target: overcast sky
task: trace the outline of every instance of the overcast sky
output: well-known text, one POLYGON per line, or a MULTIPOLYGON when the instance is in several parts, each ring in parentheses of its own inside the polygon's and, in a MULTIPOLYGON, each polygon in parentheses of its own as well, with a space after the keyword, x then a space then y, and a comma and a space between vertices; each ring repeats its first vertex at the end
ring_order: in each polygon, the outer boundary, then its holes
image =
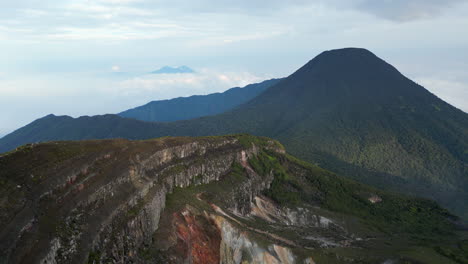
POLYGON ((0 136, 50 113, 75 116, 114 113, 154 100, 216 92, 274 77, 285 77, 324 50, 347 47, 363 47, 397 67, 402 73, 424 86, 438 96, 466 112, 468 108, 468 2, 461 0, 287 0, 215 0, 93 0, 17 0, 0 2, 0 136), (186 65, 196 70, 196 74, 162 75, 146 74, 165 65, 175 66, 186 65))

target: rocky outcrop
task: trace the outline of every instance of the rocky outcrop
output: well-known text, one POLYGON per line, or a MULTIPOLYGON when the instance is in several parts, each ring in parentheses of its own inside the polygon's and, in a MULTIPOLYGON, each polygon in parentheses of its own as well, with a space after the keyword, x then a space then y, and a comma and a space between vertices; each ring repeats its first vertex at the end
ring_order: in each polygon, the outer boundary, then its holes
POLYGON ((342 228, 334 221, 322 215, 315 213, 313 208, 306 208, 298 207, 293 209, 286 207, 280 207, 269 198, 262 196, 256 196, 252 208, 251 215, 261 218, 271 223, 280 223, 285 225, 306 227, 329 228, 333 225, 338 228, 342 228))
POLYGON ((193 264, 225 263, 229 264, 262 263, 380 263, 389 259, 401 260, 398 254, 407 249, 387 243, 389 234, 376 231, 376 227, 405 232, 409 228, 428 233, 444 227, 445 211, 441 211, 433 204, 418 200, 404 199, 343 179, 319 168, 302 162, 284 153, 284 149, 276 141, 245 135, 193 138, 165 138, 145 141, 105 140, 73 142, 55 142, 25 146, 0 158, 0 263, 188 263, 193 264), (406 229, 384 222, 382 214, 390 216, 406 229), (402 214, 413 219, 410 225, 402 219, 402 214))
MULTIPOLYGON (((151 243, 151 235, 158 228, 159 218, 165 206, 165 198, 167 194, 172 192, 175 187, 183 188, 193 185, 219 180, 230 168, 235 161, 239 161, 242 153, 248 152, 254 154, 251 150, 240 150, 233 152, 226 152, 203 160, 191 159, 179 162, 156 173, 158 167, 175 159, 185 159, 195 154, 204 156, 206 152, 206 147, 197 148, 197 146, 192 145, 188 147, 183 146, 177 150, 167 150, 154 154, 147 160, 142 161, 134 166, 130 173, 130 179, 135 186, 141 186, 139 193, 130 199, 127 204, 122 205, 116 212, 125 212, 125 214, 110 215, 99 231, 99 236, 93 240, 93 251, 102 252, 101 258, 123 263, 133 258, 137 254, 136 250, 143 245, 151 243)), ((226 146, 235 142, 225 142, 226 146)), ((215 148, 225 146, 221 145, 215 148)))
MULTIPOLYGON (((41 171, 44 180, 33 186, 28 196, 35 200, 25 205, 19 213, 11 217, 6 229, 1 234, 2 263, 82 263, 86 261, 93 263, 125 263, 139 261, 137 257, 139 249, 152 243, 152 234, 158 229, 160 217, 165 208, 166 196, 176 188, 183 188, 217 181, 229 172, 234 163, 244 163, 258 152, 258 145, 241 145, 237 137, 218 137, 220 138, 188 139, 178 141, 174 139, 144 142, 122 142, 111 147, 105 146, 101 149, 99 140, 86 145, 93 150, 86 158, 80 156, 72 158, 53 168, 41 171), (23 244, 32 244, 25 248, 23 244)), ((256 193, 269 185, 258 177, 252 177, 252 181, 247 181, 236 189, 239 199, 234 199, 233 210, 242 212, 246 211, 256 193)), ((37 146, 37 151, 41 151, 41 146, 37 146)))
POLYGON ((218 216, 214 218, 216 224, 221 231, 220 231, 222 239, 220 249, 221 247, 221 263, 231 264, 248 263, 256 263, 277 264, 282 263, 289 264, 296 263, 297 258, 293 253, 290 248, 285 247, 275 244, 268 244, 260 245, 258 242, 251 238, 247 232, 243 232, 224 218, 218 216))
MULTIPOLYGON (((287 264, 300 263, 315 263, 311 257, 298 256, 292 248, 284 245, 285 239, 279 236, 271 237, 266 233, 264 237, 261 230, 256 230, 242 223, 230 216, 220 208, 213 205, 216 208, 214 212, 201 211, 190 206, 186 207, 180 211, 171 215, 173 232, 168 239, 172 241, 170 246, 164 248, 165 254, 164 263, 178 263, 211 264, 219 263, 228 264, 239 264, 243 263, 262 264, 276 264, 283 263, 287 264), (270 238, 280 242, 281 244, 273 242, 270 238)), ((155 239, 162 239, 162 236, 156 236, 155 239)), ((295 247, 298 247, 293 242, 289 242, 295 247)))

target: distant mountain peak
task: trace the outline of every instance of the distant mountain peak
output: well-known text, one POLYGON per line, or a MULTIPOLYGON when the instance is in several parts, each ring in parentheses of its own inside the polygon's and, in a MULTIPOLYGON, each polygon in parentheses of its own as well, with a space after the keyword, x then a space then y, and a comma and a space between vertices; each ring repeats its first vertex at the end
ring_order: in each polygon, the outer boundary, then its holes
POLYGON ((333 49, 322 52, 322 54, 338 54, 342 55, 347 54, 358 54, 371 55, 375 56, 372 52, 367 49, 363 48, 351 47, 346 47, 348 48, 333 49))
MULTIPOLYGON (((321 53, 307 63, 288 78, 293 80, 298 85, 288 85, 288 89, 295 89, 295 94, 299 94, 306 90, 310 90, 313 95, 309 98, 317 99, 318 103, 328 102, 333 103, 353 102, 368 103, 369 101, 382 103, 390 98, 394 99, 404 95, 417 94, 421 95, 424 94, 422 87, 418 87, 412 86, 408 88, 408 79, 405 77, 394 67, 368 50, 363 48, 344 48, 325 51, 321 53), (307 85, 310 83, 314 83, 314 85, 307 85)), ((303 96, 295 99, 307 98, 303 96)), ((291 93, 291 91, 283 91, 286 93, 291 93)))
POLYGON ((340 68, 344 66, 348 67, 350 66, 354 68, 354 66, 371 63, 376 64, 385 64, 385 66, 390 66, 370 51, 366 49, 362 48, 343 48, 339 49, 328 50, 321 53, 307 63, 303 68, 308 68, 318 66, 322 68, 322 70, 330 70, 330 68, 340 68))
POLYGON ((195 71, 189 67, 184 65, 177 67, 165 66, 155 71, 151 72, 151 74, 168 74, 185 73, 194 73, 195 71))

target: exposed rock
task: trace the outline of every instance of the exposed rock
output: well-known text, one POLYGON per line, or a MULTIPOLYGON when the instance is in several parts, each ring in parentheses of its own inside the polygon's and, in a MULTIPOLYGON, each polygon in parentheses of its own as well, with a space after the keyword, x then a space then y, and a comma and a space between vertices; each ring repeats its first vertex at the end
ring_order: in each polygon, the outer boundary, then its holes
MULTIPOLYGON (((398 255, 387 253, 387 232, 375 244, 371 243, 377 232, 368 229, 354 213, 339 207, 333 212, 333 206, 342 206, 341 201, 353 201, 348 204, 368 218, 378 211, 380 206, 389 205, 393 196, 339 178, 335 175, 300 162, 284 154, 284 150, 276 141, 244 135, 219 137, 193 138, 167 138, 144 141, 113 140, 73 142, 53 142, 24 147, 15 152, 0 157, 0 235, 0 263, 142 263, 224 263, 228 264, 263 263, 333 263, 337 262, 380 263, 389 259, 400 260, 398 255), (383 196, 387 202, 373 207, 367 200, 370 195, 369 201, 381 202, 383 196), (350 250, 362 250, 364 257, 350 250), (366 256, 372 248, 374 255, 366 256)), ((437 206, 397 198, 398 205, 407 205, 409 212, 431 212, 427 224, 424 217, 415 218, 417 227, 434 229, 430 224, 437 223, 437 228, 442 227, 437 206)))
POLYGON ((177 241, 176 248, 183 254, 178 255, 181 259, 180 263, 207 264, 215 264, 220 263, 220 241, 221 239, 219 229, 207 218, 194 215, 190 210, 185 210, 180 213, 175 213, 173 217, 174 217, 176 227, 177 241))
POLYGON ((214 217, 217 225, 220 229, 222 238, 221 245, 221 263, 231 264, 248 263, 294 263, 295 258, 290 249, 273 244, 265 248, 257 243, 256 241, 249 238, 248 233, 243 232, 236 228, 228 221, 222 217, 214 217))
MULTIPOLYGON (((157 230, 161 214, 165 207, 166 195, 172 192, 175 187, 183 188, 193 185, 204 184, 218 180, 229 171, 234 162, 244 162, 249 156, 256 155, 257 148, 254 144, 247 148, 239 144, 236 137, 198 139, 189 139, 176 142, 176 140, 125 143, 121 146, 105 146, 85 159, 77 157, 65 162, 60 166, 41 171, 44 180, 35 186, 31 186, 31 202, 27 205, 6 224, 6 228, 0 233, 3 262, 24 263, 64 263, 81 263, 87 260, 91 252, 96 261, 123 263, 134 261, 140 247, 151 244, 153 232, 157 230), (20 246, 31 243, 30 247, 20 246), (137 149, 145 148, 143 152, 137 149)), ((233 204, 233 208, 242 212, 247 210, 243 204, 249 204, 260 182, 249 182, 237 189, 243 198, 233 204)), ((95 147, 103 143, 96 141, 85 143, 95 147)), ((34 148, 40 150, 41 144, 34 148)), ((44 144, 46 148, 53 144, 44 144)))
POLYGON ((373 195, 367 199, 373 204, 378 203, 382 201, 382 198, 377 195, 373 194, 375 195, 373 195))

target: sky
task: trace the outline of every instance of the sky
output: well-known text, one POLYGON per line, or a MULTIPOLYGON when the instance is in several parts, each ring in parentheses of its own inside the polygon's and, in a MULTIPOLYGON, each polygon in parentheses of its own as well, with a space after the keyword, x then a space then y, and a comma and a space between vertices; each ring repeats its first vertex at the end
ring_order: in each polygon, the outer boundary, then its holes
POLYGON ((441 98, 468 113, 468 1, 464 0, 287 0, 236 0, 185 0, 16 0, 0 2, 0 137, 47 114, 78 116, 115 113, 144 104, 150 101, 199 94, 207 94, 268 79, 288 76, 324 50, 348 47, 366 48, 396 67, 404 74, 441 98), (173 66, 187 65, 197 72, 191 74, 172 74, 152 75, 148 73, 166 65, 173 66))

